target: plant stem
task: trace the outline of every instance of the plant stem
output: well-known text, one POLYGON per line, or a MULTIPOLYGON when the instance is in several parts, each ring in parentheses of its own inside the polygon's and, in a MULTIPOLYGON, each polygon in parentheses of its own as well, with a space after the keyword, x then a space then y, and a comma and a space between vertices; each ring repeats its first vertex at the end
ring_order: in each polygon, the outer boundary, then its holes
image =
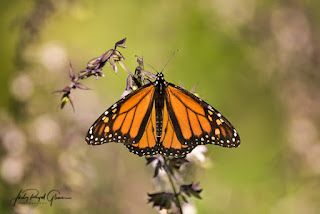
POLYGON ((182 208, 179 197, 179 193, 177 191, 173 180, 172 175, 170 172, 169 167, 167 163, 168 158, 164 156, 163 155, 165 170, 167 175, 172 188, 177 202, 177 206, 179 210, 180 214, 183 214, 182 208))

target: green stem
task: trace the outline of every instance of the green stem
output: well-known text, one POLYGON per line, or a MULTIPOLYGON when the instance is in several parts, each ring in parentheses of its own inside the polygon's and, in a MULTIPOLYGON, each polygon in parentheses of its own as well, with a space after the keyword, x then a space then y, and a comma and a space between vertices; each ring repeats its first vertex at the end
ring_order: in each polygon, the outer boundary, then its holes
POLYGON ((181 203, 179 198, 179 194, 176 189, 172 176, 172 174, 170 172, 168 164, 167 165, 168 158, 167 158, 164 156, 163 155, 165 170, 167 175, 172 188, 177 202, 177 206, 179 210, 180 214, 183 214, 181 203))

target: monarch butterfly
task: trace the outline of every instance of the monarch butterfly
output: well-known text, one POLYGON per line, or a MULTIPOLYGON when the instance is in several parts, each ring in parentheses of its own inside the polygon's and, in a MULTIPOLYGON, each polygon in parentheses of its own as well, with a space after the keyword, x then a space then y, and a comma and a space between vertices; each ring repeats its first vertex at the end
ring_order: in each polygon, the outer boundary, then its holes
POLYGON ((226 147, 238 147, 240 143, 240 138, 237 132, 228 120, 210 105, 193 94, 182 88, 166 81, 162 73, 157 73, 155 81, 149 83, 132 92, 118 101, 108 109, 96 120, 87 133, 86 142, 91 145, 98 145, 109 142, 123 143, 131 152, 140 156, 152 156, 158 154, 178 158, 183 157, 199 144, 214 144, 226 147))

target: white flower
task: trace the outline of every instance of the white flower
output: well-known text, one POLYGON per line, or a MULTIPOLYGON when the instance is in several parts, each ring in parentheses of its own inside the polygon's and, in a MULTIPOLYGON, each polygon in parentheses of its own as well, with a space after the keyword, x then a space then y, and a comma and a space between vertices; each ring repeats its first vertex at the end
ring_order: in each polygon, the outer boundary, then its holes
POLYGON ((204 164, 207 162, 207 157, 206 159, 205 154, 207 151, 207 147, 203 145, 200 145, 196 147, 192 150, 192 152, 188 154, 186 158, 188 161, 197 163, 204 164))
MULTIPOLYGON (((159 162, 164 163, 164 160, 162 156, 160 155, 155 156, 157 157, 157 159, 151 162, 151 166, 155 169, 157 167, 158 161, 161 161, 159 162)), ((166 171, 162 168, 160 168, 158 172, 158 176, 159 178, 163 178, 166 177, 166 171)))
POLYGON ((193 204, 189 203, 184 203, 182 207, 183 214, 197 214, 197 212, 196 208, 193 204))

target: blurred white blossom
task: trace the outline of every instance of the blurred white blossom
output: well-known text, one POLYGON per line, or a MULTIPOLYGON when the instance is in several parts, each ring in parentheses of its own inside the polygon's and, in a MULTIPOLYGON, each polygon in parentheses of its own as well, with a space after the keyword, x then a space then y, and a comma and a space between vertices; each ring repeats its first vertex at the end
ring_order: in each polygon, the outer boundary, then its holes
POLYGON ((13 126, 8 126, 3 133, 2 140, 3 147, 7 150, 7 152, 13 155, 19 155, 25 150, 26 144, 26 137, 23 132, 19 129, 13 126))
POLYGON ((59 126, 57 122, 48 115, 44 115, 40 116, 33 122, 32 131, 36 138, 38 140, 42 143, 46 144, 48 143, 52 143, 52 141, 60 137, 61 131, 59 126))
POLYGON ((208 150, 206 146, 202 145, 199 145, 193 149, 192 152, 187 155, 186 158, 188 161, 198 163, 201 165, 205 164, 207 162, 207 158, 206 158, 205 154, 207 151, 208 150))
POLYGON ((317 140, 317 130, 315 126, 310 119, 309 119, 305 117, 294 117, 289 125, 289 131, 288 136, 290 145, 292 149, 296 152, 300 154, 308 153, 310 150, 310 144, 311 144, 317 140))
POLYGON ((182 207, 183 213, 184 214, 197 214, 197 212, 196 208, 193 204, 189 202, 190 203, 184 203, 182 207))
POLYGON ((39 54, 40 54, 40 61, 45 68, 49 71, 55 72, 64 71, 65 66, 67 63, 67 57, 65 49, 60 45, 52 42, 51 43, 47 43, 43 45, 39 54))
POLYGON ((8 183, 12 184, 16 184, 20 182, 24 174, 24 164, 22 159, 17 157, 8 156, 4 158, 1 165, 1 175, 4 180, 8 183))
POLYGON ((20 214, 41 214, 40 210, 35 207, 31 207, 30 205, 21 204, 17 204, 14 209, 15 212, 13 213, 20 214))
POLYGON ((310 31, 309 24, 304 14, 297 10, 285 8, 283 9, 279 9, 275 10, 272 14, 271 21, 272 30, 275 36, 276 40, 281 48, 281 50, 290 51, 302 51, 306 53, 308 52, 310 53, 312 47, 310 43, 310 31))
POLYGON ((157 208, 158 213, 161 214, 168 214, 168 210, 164 209, 161 209, 161 210, 157 208))
POLYGON ((255 0, 212 0, 211 3, 212 7, 221 18, 222 19, 224 24, 228 24, 234 26, 241 26, 247 23, 253 18, 255 11, 255 0))
POLYGON ((33 82, 29 75, 25 73, 21 73, 23 74, 20 74, 16 77, 13 80, 11 84, 10 90, 14 97, 19 100, 21 101, 25 101, 33 94, 34 88, 33 82))

